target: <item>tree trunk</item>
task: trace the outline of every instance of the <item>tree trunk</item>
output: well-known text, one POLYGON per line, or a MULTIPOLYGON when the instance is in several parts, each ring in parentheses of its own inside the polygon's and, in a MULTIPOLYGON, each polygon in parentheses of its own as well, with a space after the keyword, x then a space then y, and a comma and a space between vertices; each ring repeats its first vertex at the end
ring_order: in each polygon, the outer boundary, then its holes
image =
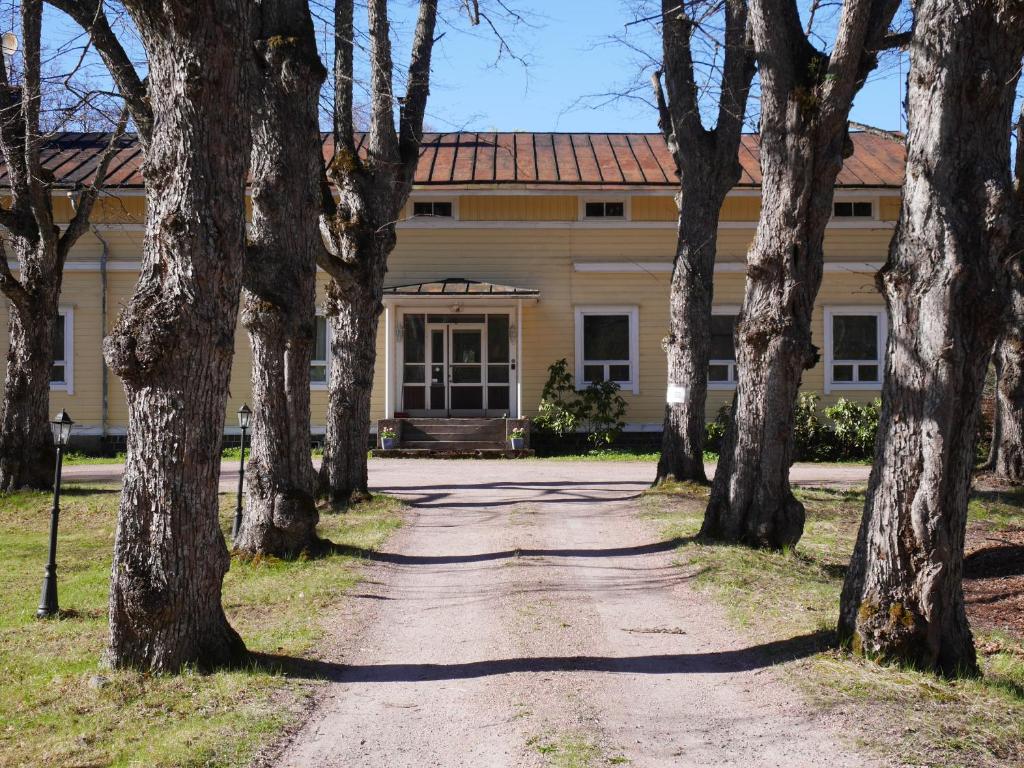
POLYGON ((244 278, 242 321, 249 333, 253 355, 252 382, 253 410, 252 454, 247 470, 247 503, 234 547, 247 553, 291 557, 314 546, 317 541, 316 475, 310 455, 310 364, 315 335, 316 260, 323 247, 319 230, 323 160, 318 121, 318 92, 326 74, 317 54, 313 27, 306 0, 278 0, 262 4, 256 63, 257 103, 253 111, 252 208, 251 236, 244 278))
POLYGON ((33 293, 25 292, 23 300, 10 302, 9 345, 0 430, 0 491, 10 491, 22 488, 44 490, 52 488, 55 456, 49 421, 49 390, 53 358, 52 341, 54 322, 57 315, 60 287, 59 276, 57 285, 47 284, 44 289, 33 293))
POLYGON ((249 158, 250 117, 247 96, 251 49, 250 3, 239 0, 217 0, 205 3, 126 1, 148 54, 150 99, 155 119, 146 164, 147 211, 143 263, 135 292, 104 345, 108 365, 123 380, 129 416, 127 451, 111 578, 109 659, 114 666, 174 672, 187 663, 210 668, 237 660, 246 652, 241 640, 228 623, 221 604, 221 583, 231 561, 218 522, 218 488, 223 429, 245 248, 244 190, 249 158))
POLYGON ((668 480, 707 482, 703 459, 703 453, 706 424, 706 402, 714 268, 720 204, 699 198, 708 197, 708 191, 679 197, 693 201, 692 205, 681 204, 678 239, 670 290, 670 313, 669 334, 664 343, 668 366, 669 395, 667 399, 656 483, 668 480))
POLYGON ((382 300, 384 265, 394 242, 390 246, 374 245, 375 254, 360 257, 360 263, 368 265, 376 273, 366 279, 361 279, 344 288, 334 280, 329 284, 325 308, 331 332, 330 345, 329 397, 324 452, 320 473, 320 492, 335 506, 369 498, 367 460, 369 443, 371 395, 375 369, 378 320, 383 307, 382 300))
POLYGON ((992 471, 998 476, 1016 484, 1024 484, 1024 290, 1019 286, 1014 289, 1012 318, 995 348, 994 361, 996 373, 996 402, 990 463, 992 471))
POLYGON ((807 40, 796 3, 791 0, 751 0, 750 18, 761 82, 761 131, 762 209, 755 239, 748 254, 745 295, 736 330, 738 380, 730 426, 725 437, 701 533, 705 537, 776 549, 794 546, 802 535, 805 516, 803 505, 793 496, 788 479, 793 457, 794 410, 803 371, 818 362, 818 351, 812 342, 811 319, 823 272, 823 238, 832 213, 835 179, 853 148, 848 133, 848 117, 853 99, 873 67, 880 42, 898 5, 897 0, 850 0, 843 4, 832 52, 825 56, 807 40))
POLYGON ((793 460, 794 409, 803 371, 816 363, 819 354, 811 339, 811 318, 823 271, 823 236, 831 212, 834 181, 842 164, 844 144, 849 141, 844 128, 832 143, 820 146, 799 136, 811 130, 798 106, 790 103, 778 121, 770 121, 762 108, 761 156, 763 179, 762 211, 755 241, 749 253, 744 303, 737 321, 736 346, 738 377, 731 424, 723 444, 701 536, 776 549, 795 545, 802 535, 805 516, 803 505, 793 496, 789 483, 789 470, 793 460))
POLYGON ((975 435, 985 374, 994 342, 1005 321, 1012 228, 1007 201, 1012 194, 1008 164, 1010 116, 1024 43, 1024 4, 1018 0, 923 0, 914 3, 915 27, 908 84, 908 155, 902 209, 889 259, 878 278, 889 308, 890 326, 879 435, 863 520, 842 595, 840 629, 857 653, 932 668, 949 675, 978 670, 962 592, 963 554, 975 435))

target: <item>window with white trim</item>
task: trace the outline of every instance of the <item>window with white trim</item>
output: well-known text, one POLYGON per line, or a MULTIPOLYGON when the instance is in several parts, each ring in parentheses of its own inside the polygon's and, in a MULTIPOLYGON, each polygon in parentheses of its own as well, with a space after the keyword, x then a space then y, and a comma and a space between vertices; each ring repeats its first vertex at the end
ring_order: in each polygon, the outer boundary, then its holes
POLYGON ((328 327, 326 317, 318 314, 315 319, 315 342, 311 360, 310 379, 312 388, 326 388, 328 381, 328 327))
POLYGON ((602 218, 621 219, 625 218, 625 202, 621 201, 586 201, 584 207, 584 216, 588 219, 602 218))
POLYGON ((56 391, 64 391, 69 393, 73 392, 73 310, 69 308, 60 308, 55 321, 52 343, 52 355, 53 359, 50 380, 50 389, 56 391))
POLYGON ((884 308, 859 307, 844 307, 840 308, 826 308, 825 316, 826 356, 826 393, 836 389, 880 389, 884 370, 884 358, 887 330, 887 316, 884 308))
POLYGON ((453 205, 451 201, 415 201, 413 204, 413 213, 414 217, 432 217, 451 218, 453 215, 453 205))
POLYGON ((710 389, 730 389, 736 387, 736 360, 734 340, 734 334, 738 311, 734 309, 716 308, 712 310, 709 345, 708 384, 710 389))
POLYGON ((638 307, 577 307, 575 328, 576 338, 576 385, 581 389, 600 381, 613 381, 622 389, 631 391, 635 394, 639 392, 639 361, 638 307))
POLYGON ((841 218, 873 218, 874 214, 872 201, 836 201, 834 204, 834 217, 841 218))

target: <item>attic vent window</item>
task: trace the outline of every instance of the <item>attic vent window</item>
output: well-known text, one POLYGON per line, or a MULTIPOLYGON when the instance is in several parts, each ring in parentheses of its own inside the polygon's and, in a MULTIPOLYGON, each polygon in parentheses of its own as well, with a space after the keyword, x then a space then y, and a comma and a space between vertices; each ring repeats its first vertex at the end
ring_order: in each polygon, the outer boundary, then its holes
POLYGON ((624 218, 624 202, 586 202, 585 207, 585 218, 624 218))
POLYGON ((834 202, 834 216, 844 218, 871 218, 873 215, 873 207, 871 202, 834 202))
POLYGON ((452 203, 449 201, 420 201, 413 204, 413 213, 415 217, 441 217, 452 218, 452 203))

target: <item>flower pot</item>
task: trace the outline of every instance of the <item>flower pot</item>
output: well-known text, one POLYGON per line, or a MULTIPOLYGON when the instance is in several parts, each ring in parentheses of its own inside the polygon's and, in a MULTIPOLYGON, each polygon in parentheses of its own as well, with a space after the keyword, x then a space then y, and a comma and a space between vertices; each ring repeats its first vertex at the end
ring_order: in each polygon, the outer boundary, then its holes
POLYGON ((396 442, 395 438, 381 437, 381 443, 382 449, 387 450, 393 450, 396 446, 396 442))
POLYGON ((523 450, 525 445, 525 438, 514 438, 513 436, 510 440, 512 450, 523 450))

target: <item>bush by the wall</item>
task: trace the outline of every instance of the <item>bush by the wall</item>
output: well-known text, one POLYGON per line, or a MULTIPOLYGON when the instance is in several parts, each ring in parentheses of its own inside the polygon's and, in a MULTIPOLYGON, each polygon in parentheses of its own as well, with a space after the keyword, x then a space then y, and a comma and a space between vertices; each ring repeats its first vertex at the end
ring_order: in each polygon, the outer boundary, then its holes
POLYGON ((616 383, 608 381, 592 383, 582 391, 577 390, 573 376, 569 371, 567 361, 563 358, 549 366, 549 377, 542 391, 542 398, 534 424, 542 433, 562 438, 574 435, 581 427, 586 434, 588 442, 593 449, 606 448, 617 439, 625 425, 623 418, 626 411, 626 402, 619 392, 619 387, 616 383))
MULTIPOLYGON (((799 461, 864 461, 873 459, 874 443, 878 428, 881 403, 878 398, 865 405, 840 398, 835 405, 825 408, 823 412, 818 408, 819 396, 806 392, 800 394, 795 410, 794 425, 795 459, 799 461)), ((722 440, 731 417, 731 408, 723 406, 713 422, 708 424, 706 430, 706 448, 711 451, 720 452, 722 440)))

